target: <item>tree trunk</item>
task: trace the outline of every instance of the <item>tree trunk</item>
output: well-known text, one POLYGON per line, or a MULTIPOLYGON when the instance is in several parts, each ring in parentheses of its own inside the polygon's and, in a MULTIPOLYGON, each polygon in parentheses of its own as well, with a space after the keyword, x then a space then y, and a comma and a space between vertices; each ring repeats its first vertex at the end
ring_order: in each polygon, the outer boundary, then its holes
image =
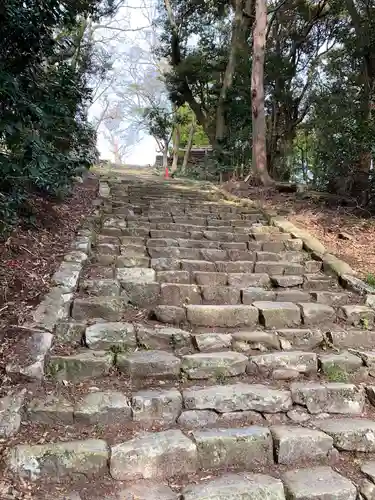
POLYGON ((264 100, 264 68, 267 20, 267 9, 266 0, 256 0, 256 7, 255 22, 253 34, 253 49, 252 72, 251 90, 252 98, 252 126, 253 132, 252 155, 252 165, 255 176, 260 180, 263 185, 268 186, 274 183, 268 172, 267 165, 266 132, 266 126, 264 100))
POLYGON ((176 124, 174 128, 173 135, 173 157, 172 162, 171 173, 173 173, 177 170, 178 164, 179 155, 180 135, 180 128, 179 124, 176 124))
POLYGON ((164 169, 168 167, 168 144, 165 144, 163 148, 163 167, 164 169))
POLYGON ((193 143, 194 135, 196 127, 196 121, 194 116, 189 133, 187 145, 183 161, 182 168, 182 172, 185 173, 188 163, 193 143))

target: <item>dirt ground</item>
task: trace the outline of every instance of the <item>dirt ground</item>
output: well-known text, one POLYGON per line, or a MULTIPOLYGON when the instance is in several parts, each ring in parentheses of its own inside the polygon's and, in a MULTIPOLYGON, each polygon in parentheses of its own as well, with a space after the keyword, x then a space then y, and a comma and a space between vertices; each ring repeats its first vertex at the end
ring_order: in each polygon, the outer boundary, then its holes
POLYGON ((365 279, 371 274, 375 274, 375 218, 368 212, 357 207, 339 206, 336 199, 322 199, 317 196, 302 197, 295 193, 283 193, 267 188, 248 186, 241 182, 227 182, 221 186, 233 194, 251 199, 265 209, 277 211, 297 226, 307 230, 321 241, 329 251, 348 263, 358 272, 358 276, 365 279))
POLYGON ((74 188, 72 195, 62 203, 55 203, 36 197, 32 200, 35 216, 31 227, 20 226, 15 228, 12 234, 4 241, 0 242, 0 330, 9 325, 21 325, 25 320, 31 309, 37 305, 49 288, 51 278, 68 249, 81 222, 92 210, 92 200, 97 196, 98 180, 91 175, 82 183, 78 183, 74 188))

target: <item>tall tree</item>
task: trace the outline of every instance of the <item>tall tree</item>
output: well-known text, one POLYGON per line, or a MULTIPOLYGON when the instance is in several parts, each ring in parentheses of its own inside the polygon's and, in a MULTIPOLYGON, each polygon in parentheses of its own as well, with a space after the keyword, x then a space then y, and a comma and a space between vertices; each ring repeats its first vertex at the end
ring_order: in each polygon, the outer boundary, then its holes
POLYGON ((266 130, 264 83, 264 70, 267 21, 267 7, 266 0, 256 0, 255 15, 255 21, 253 33, 253 46, 252 69, 251 87, 252 99, 252 165, 255 176, 266 186, 274 184, 268 172, 267 165, 266 130))

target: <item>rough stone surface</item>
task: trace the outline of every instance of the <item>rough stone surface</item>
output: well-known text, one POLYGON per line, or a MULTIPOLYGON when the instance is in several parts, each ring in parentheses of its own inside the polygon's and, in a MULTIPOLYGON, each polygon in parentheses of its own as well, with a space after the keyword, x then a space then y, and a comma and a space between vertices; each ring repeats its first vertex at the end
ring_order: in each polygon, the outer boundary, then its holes
POLYGON ((254 427, 230 429, 219 429, 195 431, 192 434, 197 447, 199 461, 202 468, 236 467, 253 468, 262 465, 268 465, 273 463, 273 446, 271 434, 268 428, 252 426, 254 427))
POLYGON ((322 331, 318 329, 281 329, 277 332, 281 341, 285 339, 285 340, 289 342, 291 347, 295 349, 303 349, 309 350, 318 347, 322 343, 324 339, 322 331))
POLYGON ((275 349, 278 350, 280 349, 280 343, 278 338, 275 333, 265 332, 260 330, 251 332, 244 331, 236 332, 232 334, 233 343, 233 347, 236 351, 238 347, 238 343, 245 344, 245 352, 253 350, 258 350, 263 351, 275 349))
POLYGON ((347 305, 341 307, 341 316, 349 323, 355 326, 362 324, 367 327, 370 326, 374 323, 375 311, 371 308, 367 306, 361 305, 347 305))
POLYGON ((97 323, 86 328, 84 337, 87 347, 98 350, 106 350, 115 346, 121 348, 133 348, 137 345, 134 326, 130 323, 112 322, 108 322, 104 323, 97 323))
POLYGON ((168 327, 150 327, 142 325, 137 325, 137 336, 139 345, 144 349, 151 350, 173 350, 179 353, 186 353, 192 351, 192 341, 190 332, 178 328, 168 327))
POLYGON ((321 421, 318 425, 320 429, 333 438, 334 444, 337 449, 345 451, 374 452, 375 450, 375 422, 367 419, 358 419, 343 418, 339 419, 332 419, 321 421))
POLYGON ((26 393, 26 389, 22 389, 22 390, 6 396, 0 399, 0 439, 10 438, 16 434, 19 430, 21 423, 21 411, 24 401, 26 393))
POLYGON ((111 354, 104 351, 90 351, 88 352, 83 352, 69 356, 51 356, 47 368, 47 373, 50 377, 60 381, 74 381, 85 379, 89 379, 106 375, 109 371, 113 364, 113 360, 111 354))
POLYGON ((132 398, 132 410, 133 420, 138 422, 155 423, 160 423, 165 424, 174 423, 179 416, 182 410, 182 397, 180 392, 176 389, 163 390, 161 389, 157 389, 153 390, 143 390, 134 394, 132 398))
POLYGON ((194 336, 194 342, 197 348, 201 352, 216 352, 229 349, 231 346, 232 337, 228 334, 212 333, 205 334, 199 334, 194 336))
POLYGON ((77 289, 79 277, 81 272, 82 266, 80 263, 74 262, 65 262, 67 261, 61 263, 57 271, 52 277, 52 283, 60 288, 62 293, 66 293, 73 292, 77 289))
POLYGON ((178 495, 171 490, 168 486, 164 485, 154 482, 144 480, 136 483, 126 488, 122 489, 118 492, 116 496, 113 500, 178 500, 178 495))
POLYGON ((371 460, 372 461, 367 461, 361 464, 361 471, 375 483, 375 461, 371 460))
POLYGON ((184 404, 186 409, 205 410, 214 410, 220 413, 247 410, 253 410, 268 413, 275 413, 291 409, 292 404, 290 392, 285 390, 277 390, 258 384, 251 384, 238 383, 224 386, 196 387, 192 387, 183 391, 184 404))
POLYGON ((182 412, 180 416, 177 421, 178 424, 183 427, 190 428, 210 427, 216 424, 220 416, 216 412, 209 410, 188 410, 183 412, 182 412))
POLYGON ((185 308, 181 307, 160 305, 153 310, 157 320, 164 323, 177 324, 182 323, 186 321, 186 312, 185 308))
POLYGON ((72 314, 72 318, 76 320, 101 319, 108 321, 120 321, 125 308, 125 299, 118 297, 89 297, 85 298, 76 298, 73 303, 72 314))
POLYGON ((187 318, 190 323, 197 326, 226 327, 251 326, 255 326, 258 321, 258 311, 254 306, 238 305, 192 305, 186 307, 187 313, 187 318))
POLYGON ((131 410, 130 403, 127 397, 121 392, 107 390, 109 391, 103 391, 93 392, 87 395, 76 404, 74 410, 74 416, 77 421, 87 424, 101 424, 105 425, 126 422, 131 420, 131 410))
POLYGON ((156 283, 128 282, 122 282, 123 291, 122 294, 126 299, 128 303, 136 307, 142 308, 149 309, 153 307, 159 302, 160 296, 160 284, 155 282, 156 283))
POLYGON ((337 354, 329 354, 319 355, 319 363, 323 373, 329 374, 336 370, 341 370, 348 373, 353 372, 359 369, 363 364, 362 360, 360 357, 353 354, 349 352, 345 351, 337 354))
POLYGON ((317 357, 315 353, 312 353, 300 351, 292 351, 290 352, 280 352, 263 354, 254 356, 250 356, 247 371, 248 373, 265 372, 269 372, 282 369, 290 369, 302 374, 307 374, 316 373, 317 369, 317 357))
POLYGON ((106 472, 109 455, 109 450, 105 441, 92 439, 92 440, 57 443, 42 445, 18 445, 10 450, 7 459, 7 463, 11 471, 19 476, 35 480, 41 477, 48 477, 49 480, 58 481, 72 475, 84 476, 97 476, 106 472))
POLYGON ((314 382, 308 384, 302 383, 292 383, 291 388, 292 398, 295 403, 306 406, 309 412, 313 414, 323 413, 352 414, 359 414, 363 411, 365 400, 363 388, 359 388, 352 384, 338 383, 329 383, 321 384, 314 382))
POLYGON ((129 354, 121 354, 123 353, 117 354, 116 365, 121 372, 135 379, 154 378, 177 378, 180 372, 181 361, 179 358, 168 352, 153 350, 148 351, 139 351, 129 354))
POLYGON ((12 341, 17 341, 17 349, 13 352, 9 361, 6 365, 6 373, 13 374, 21 375, 28 380, 43 379, 44 375, 45 362, 45 358, 52 344, 52 333, 25 328, 20 329, 16 327, 10 327, 2 339, 4 344, 8 338, 12 341))
POLYGON ((87 279, 80 284, 80 291, 88 294, 94 296, 119 296, 121 291, 120 283, 116 280, 112 279, 87 279))
POLYGON ((117 268, 116 274, 116 278, 122 283, 132 282, 135 283, 152 283, 156 281, 156 274, 154 269, 148 268, 136 267, 131 268, 117 268))
POLYGON ((336 472, 329 467, 319 467, 289 471, 283 474, 283 480, 286 492, 286 497, 291 500, 356 500, 357 493, 356 488, 352 482, 336 472))
POLYGON ((261 323, 267 328, 279 328, 299 326, 301 321, 301 315, 299 307, 293 303, 271 302, 254 302, 254 306, 259 309, 261 323))
POLYGON ((54 394, 50 394, 43 398, 36 398, 31 401, 27 409, 27 416, 30 421, 41 423, 46 425, 55 424, 65 424, 69 425, 73 424, 73 406, 67 399, 60 395, 54 394))
POLYGON ((228 352, 210 353, 200 353, 184 356, 182 360, 181 368, 187 375, 191 379, 201 379, 214 378, 229 377, 239 375, 245 372, 247 363, 247 357, 237 352, 227 351, 228 352))
POLYGON ((285 465, 298 464, 298 462, 309 462, 317 460, 327 459, 330 452, 333 446, 333 439, 329 436, 320 431, 300 427, 282 426, 275 426, 271 428, 278 463, 285 465))
POLYGON ((314 325, 318 325, 324 323, 331 323, 335 318, 335 312, 333 308, 324 304, 312 303, 299 303, 302 313, 302 317, 304 325, 309 326, 314 325))
POLYGON ((174 476, 192 473, 197 470, 197 452, 196 445, 179 430, 168 430, 168 431, 153 433, 147 433, 124 443, 113 446, 110 461, 110 472, 113 479, 118 480, 131 481, 139 479, 166 479, 174 476))
POLYGON ((241 474, 226 474, 218 478, 202 483, 186 487, 183 491, 182 500, 285 500, 284 490, 282 482, 278 479, 266 475, 258 474, 254 474, 246 472, 241 474))

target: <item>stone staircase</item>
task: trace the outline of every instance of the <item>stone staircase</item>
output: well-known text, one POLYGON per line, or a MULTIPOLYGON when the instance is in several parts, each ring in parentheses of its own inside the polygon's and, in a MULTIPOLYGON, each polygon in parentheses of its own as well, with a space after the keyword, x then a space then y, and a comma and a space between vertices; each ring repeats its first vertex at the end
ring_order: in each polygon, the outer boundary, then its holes
MULTIPOLYGON (((33 498, 40 500, 173 500, 375 500, 375 388, 373 384, 375 353, 374 309, 365 304, 365 297, 339 285, 336 278, 323 273, 322 262, 303 250, 303 241, 269 225, 258 209, 222 199, 208 190, 179 182, 116 180, 102 186, 103 203, 100 209, 100 224, 82 273, 61 274, 59 284, 71 292, 71 283, 78 283, 69 319, 58 323, 46 365, 46 380, 29 399, 21 428, 4 460, 13 477, 39 485, 33 498)), ((67 263, 80 259, 80 247, 65 258, 67 263)))

